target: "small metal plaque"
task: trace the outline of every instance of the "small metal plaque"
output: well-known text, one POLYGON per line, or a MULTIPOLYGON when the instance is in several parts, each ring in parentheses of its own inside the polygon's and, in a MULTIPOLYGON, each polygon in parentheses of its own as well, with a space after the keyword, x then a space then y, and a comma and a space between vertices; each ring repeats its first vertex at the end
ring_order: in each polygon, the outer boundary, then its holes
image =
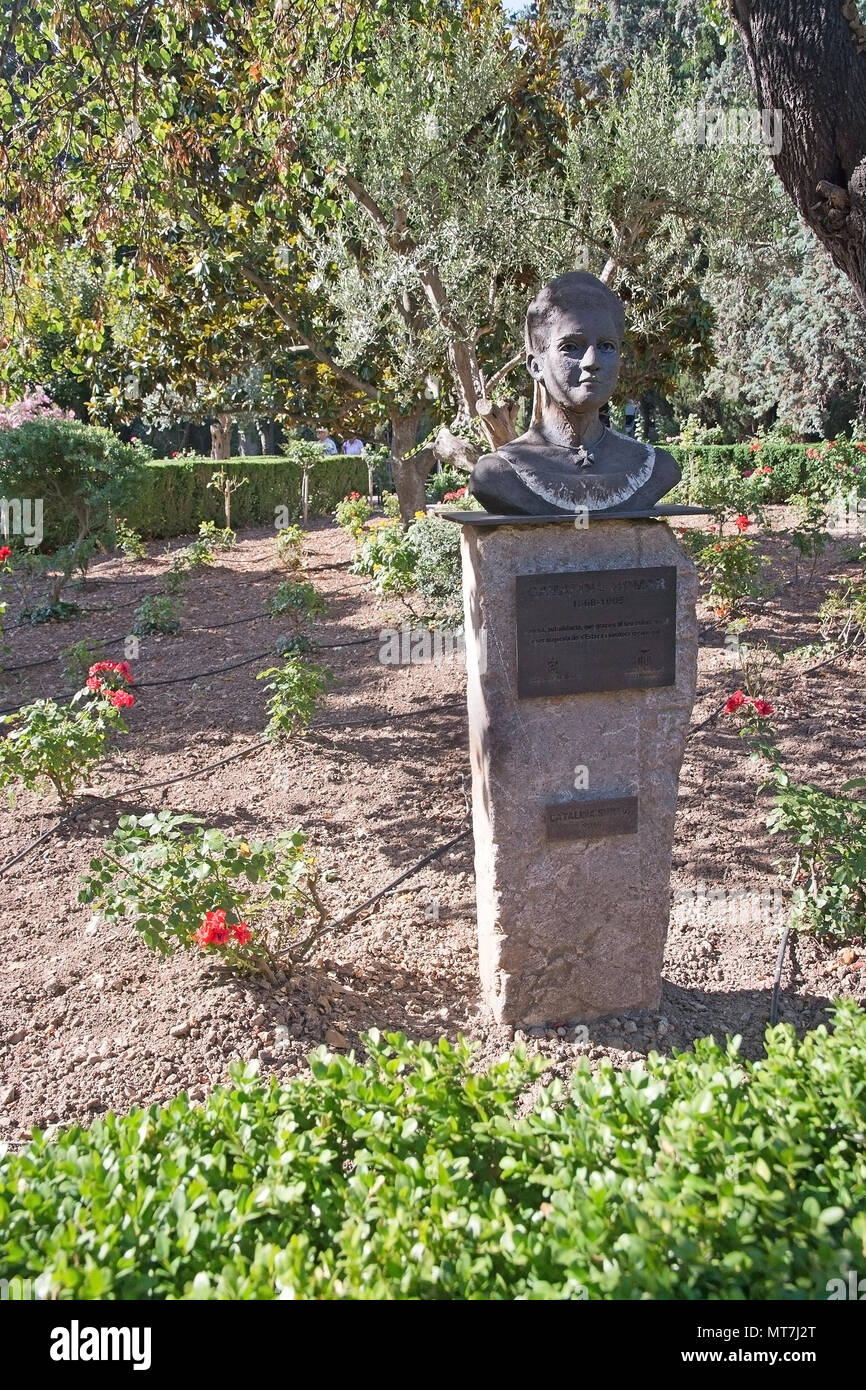
POLYGON ((521 698, 660 687, 676 683, 676 623, 677 571, 675 566, 654 567, 525 575, 516 576, 516 607, 518 694, 521 698))
POLYGON ((546 840, 592 840, 612 836, 637 833, 638 796, 625 796, 614 798, 589 798, 545 805, 546 840))

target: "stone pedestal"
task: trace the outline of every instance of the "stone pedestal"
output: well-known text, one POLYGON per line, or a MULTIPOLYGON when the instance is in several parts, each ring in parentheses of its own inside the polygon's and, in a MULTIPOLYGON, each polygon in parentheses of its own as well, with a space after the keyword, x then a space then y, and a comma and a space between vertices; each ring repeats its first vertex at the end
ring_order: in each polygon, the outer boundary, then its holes
POLYGON ((582 529, 568 523, 482 525, 465 512, 461 518, 480 969, 484 994, 498 1022, 528 1025, 585 1021, 608 1014, 656 1007, 660 1001, 662 960, 669 915, 669 875, 679 774, 695 691, 698 636, 695 609, 697 579, 693 565, 664 520, 596 519, 582 529))

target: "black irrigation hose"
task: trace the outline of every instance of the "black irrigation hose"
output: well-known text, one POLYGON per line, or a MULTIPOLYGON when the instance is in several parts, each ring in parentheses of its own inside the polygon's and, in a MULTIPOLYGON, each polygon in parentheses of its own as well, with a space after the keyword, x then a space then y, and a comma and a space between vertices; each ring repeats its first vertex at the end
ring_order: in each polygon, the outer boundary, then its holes
POLYGON ((338 731, 345 728, 374 726, 383 723, 388 723, 420 715, 426 716, 441 712, 463 712, 465 708, 465 700, 417 708, 402 712, 390 713, 379 716, 335 723, 317 722, 307 726, 309 731, 326 731, 333 730, 338 731))
POLYGON ((411 866, 358 906, 325 928, 322 934, 350 925, 359 915, 373 905, 393 889, 452 847, 465 839, 471 834, 471 828, 467 827, 457 835, 435 849, 411 866))
POLYGON ((772 990, 770 1017, 769 1022, 771 1026, 776 1026, 778 1019, 782 971, 790 933, 790 922, 785 928, 780 944, 772 990))

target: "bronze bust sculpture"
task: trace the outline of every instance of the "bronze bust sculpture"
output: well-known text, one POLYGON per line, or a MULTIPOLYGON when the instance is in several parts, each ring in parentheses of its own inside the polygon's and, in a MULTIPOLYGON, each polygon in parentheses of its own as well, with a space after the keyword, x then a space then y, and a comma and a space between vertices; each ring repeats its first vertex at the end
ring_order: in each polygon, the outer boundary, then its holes
POLYGON ((604 426, 598 413, 615 391, 626 320, 622 301, 596 277, 582 271, 560 275, 538 293, 527 310, 525 333, 527 367, 536 384, 534 416, 527 432, 479 459, 469 479, 469 490, 488 512, 506 515, 538 515, 579 512, 647 511, 679 481, 681 474, 673 456, 604 426))

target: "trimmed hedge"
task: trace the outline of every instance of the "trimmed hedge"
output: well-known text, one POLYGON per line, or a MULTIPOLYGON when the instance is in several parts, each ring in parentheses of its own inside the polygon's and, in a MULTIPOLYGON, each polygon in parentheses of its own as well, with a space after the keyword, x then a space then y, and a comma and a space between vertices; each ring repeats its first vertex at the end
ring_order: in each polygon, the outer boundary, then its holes
MULTIPOLYGON (((225 524, 221 493, 207 485, 214 472, 223 467, 230 476, 249 480, 232 494, 231 509, 233 528, 273 522, 276 507, 287 506, 291 519, 300 514, 302 466, 284 457, 254 456, 217 462, 211 459, 180 459, 154 460, 145 466, 141 486, 126 512, 127 523, 146 538, 159 538, 194 533, 203 519, 225 524)), ((326 456, 310 470, 309 505, 310 515, 329 514, 349 491, 367 492, 367 463, 361 456, 326 456)))
POLYGON ((862 1267, 866 1225, 866 1016, 851 1000, 837 1006, 833 1032, 821 1027, 799 1041, 789 1024, 767 1030, 765 1058, 753 1063, 740 1059, 738 1038, 723 1047, 706 1037, 694 1049, 617 1072, 606 1062, 594 1075, 584 1059, 567 1090, 556 1080, 527 1106, 527 1095, 545 1064, 521 1051, 477 1074, 467 1045, 416 1043, 371 1033, 365 1062, 317 1050, 306 1073, 283 1085, 238 1068, 233 1089, 217 1089, 200 1108, 181 1096, 166 1106, 69 1130, 52 1143, 37 1133, 26 1151, 0 1160, 0 1269, 4 1278, 32 1278, 38 1296, 65 1298, 543 1300, 556 1299, 804 1300, 828 1298, 828 1283, 862 1267))
MULTIPOLYGON (((212 474, 223 466, 229 474, 249 481, 232 494, 232 527, 273 523, 276 507, 287 506, 291 519, 300 516, 302 465, 285 457, 254 456, 220 462, 207 458, 143 460, 134 467, 135 479, 117 513, 125 517, 129 526, 146 538, 165 538, 196 533, 202 520, 225 524, 221 492, 207 486, 212 474)), ((338 503, 349 491, 367 492, 367 460, 353 456, 325 456, 310 470, 309 515, 330 515, 338 503)), ((45 497, 43 550, 52 551, 69 542, 76 534, 75 517, 62 511, 51 495, 45 497)), ((30 495, 33 489, 18 483, 11 470, 2 483, 6 496, 30 495)), ((118 442, 118 451, 132 451, 118 442)), ((75 426, 83 437, 87 427, 75 426)))

